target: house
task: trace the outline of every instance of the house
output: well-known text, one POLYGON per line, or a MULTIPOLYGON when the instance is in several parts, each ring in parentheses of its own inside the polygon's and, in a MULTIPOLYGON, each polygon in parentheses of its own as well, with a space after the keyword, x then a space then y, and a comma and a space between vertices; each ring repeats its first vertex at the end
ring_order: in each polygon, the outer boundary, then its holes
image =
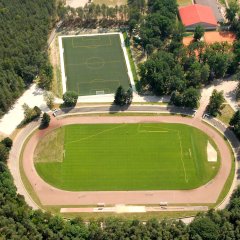
POLYGON ((216 19, 218 23, 224 22, 224 18, 221 12, 221 8, 219 4, 218 4, 216 0, 194 0, 195 3, 201 5, 207 6, 211 8, 214 14, 216 19))
POLYGON ((214 30, 216 29, 218 25, 216 19, 212 10, 210 7, 197 4, 193 4, 195 5, 191 5, 183 7, 179 7, 179 15, 184 26, 185 26, 186 30, 193 30, 197 27, 196 26, 200 25, 206 30, 214 30))

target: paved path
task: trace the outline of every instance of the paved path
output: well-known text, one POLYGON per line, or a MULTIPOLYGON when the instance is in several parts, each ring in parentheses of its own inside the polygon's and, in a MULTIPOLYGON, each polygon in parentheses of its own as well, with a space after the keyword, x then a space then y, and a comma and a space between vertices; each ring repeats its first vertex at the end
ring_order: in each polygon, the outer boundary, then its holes
POLYGON ((26 126, 27 127, 23 128, 14 140, 13 146, 11 151, 10 154, 8 162, 8 166, 13 177, 15 186, 17 187, 17 192, 22 195, 24 196, 25 200, 29 206, 30 206, 34 209, 39 209, 38 205, 34 202, 23 184, 19 169, 19 162, 21 151, 22 148, 27 136, 28 136, 30 132, 32 132, 35 128, 39 126, 39 122, 34 121, 26 126))
POLYGON ((37 88, 36 84, 33 84, 15 103, 9 112, 4 115, 0 120, 0 132, 1 132, 5 135, 10 135, 17 127, 23 119, 24 117, 24 112, 22 106, 25 103, 29 105, 31 107, 37 106, 43 111, 49 111, 49 108, 47 107, 45 102, 43 98, 43 90, 37 88))

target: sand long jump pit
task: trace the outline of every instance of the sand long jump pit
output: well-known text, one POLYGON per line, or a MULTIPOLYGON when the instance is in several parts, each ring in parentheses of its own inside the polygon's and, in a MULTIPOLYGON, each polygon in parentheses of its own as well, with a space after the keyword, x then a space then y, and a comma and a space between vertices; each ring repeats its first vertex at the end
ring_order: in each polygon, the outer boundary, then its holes
POLYGON ((176 203, 215 203, 229 175, 231 168, 231 154, 222 137, 210 127, 199 121, 194 120, 194 128, 192 119, 177 117, 72 117, 58 120, 47 129, 42 131, 36 131, 27 143, 23 153, 23 167, 25 173, 43 205, 94 205, 100 202, 107 204, 157 204, 161 202, 176 203), (216 162, 208 162, 207 146, 208 142, 217 150, 218 158, 216 162))
POLYGON ((106 33, 104 34, 90 34, 82 35, 60 36, 59 41, 60 56, 63 93, 67 91, 76 91, 79 96, 114 94, 117 88, 121 85, 125 88, 128 89, 131 84, 135 90, 133 77, 124 41, 123 33, 106 33))

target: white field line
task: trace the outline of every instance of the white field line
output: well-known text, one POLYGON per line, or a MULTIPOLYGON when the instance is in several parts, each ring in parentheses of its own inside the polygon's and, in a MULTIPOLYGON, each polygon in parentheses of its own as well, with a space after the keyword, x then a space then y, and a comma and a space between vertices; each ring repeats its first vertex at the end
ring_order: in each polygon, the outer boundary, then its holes
POLYGON ((191 149, 189 147, 189 154, 190 158, 192 158, 191 149))
POLYGON ((182 144, 180 134, 178 130, 177 133, 178 131, 178 135, 180 143, 181 155, 181 159, 184 171, 185 178, 186 184, 188 182, 188 178, 187 180, 185 165, 183 159, 183 155, 182 144))
POLYGON ((122 33, 119 33, 121 42, 122 49, 125 57, 125 61, 127 66, 127 69, 131 85, 134 92, 136 92, 136 89, 134 81, 133 74, 131 68, 130 61, 128 57, 127 50, 125 45, 124 38, 122 33))
POLYGON ((78 140, 68 142, 68 143, 65 144, 67 145, 73 143, 80 142, 94 137, 102 134, 106 132, 108 132, 114 130, 118 128, 125 127, 125 124, 121 125, 119 125, 115 127, 108 129, 102 131, 95 134, 91 135, 87 137, 82 138, 78 140))
POLYGON ((62 38, 60 35, 58 38, 59 44, 60 59, 61 71, 62 83, 62 87, 63 95, 66 91, 66 77, 65 72, 64 59, 62 42, 62 38))

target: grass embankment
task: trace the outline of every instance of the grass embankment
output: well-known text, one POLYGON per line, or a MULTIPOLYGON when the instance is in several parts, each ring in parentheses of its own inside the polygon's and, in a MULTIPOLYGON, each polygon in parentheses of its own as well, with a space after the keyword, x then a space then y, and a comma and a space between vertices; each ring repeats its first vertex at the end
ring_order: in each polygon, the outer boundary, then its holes
MULTIPOLYGON (((130 46, 130 44, 126 44, 126 47, 128 56, 130 63, 131 69, 135 83, 138 81, 138 77, 136 68, 133 58, 130 46)), ((128 37, 126 32, 123 33, 124 39, 125 41, 128 37)))
POLYGON ((218 119, 222 122, 227 126, 229 126, 229 123, 231 119, 234 114, 234 110, 232 108, 229 104, 224 104, 224 106, 221 110, 221 114, 218 114, 217 119, 218 119))

